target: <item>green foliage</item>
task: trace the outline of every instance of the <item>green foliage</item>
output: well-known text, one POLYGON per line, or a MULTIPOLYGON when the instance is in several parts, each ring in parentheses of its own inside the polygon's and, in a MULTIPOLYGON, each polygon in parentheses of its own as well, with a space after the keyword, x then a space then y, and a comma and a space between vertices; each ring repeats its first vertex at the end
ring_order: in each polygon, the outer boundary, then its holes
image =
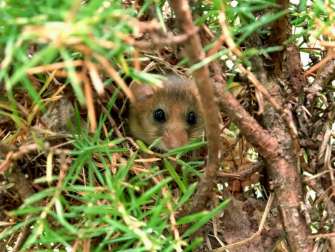
POLYGON ((42 105, 41 99, 33 88, 25 72, 33 66, 47 64, 57 61, 65 61, 69 76, 69 83, 71 84, 80 103, 84 104, 84 96, 79 84, 78 77, 74 74, 75 68, 68 62, 73 59, 83 58, 83 56, 74 49, 75 45, 83 44, 98 54, 105 55, 116 64, 119 64, 122 70, 126 72, 127 64, 120 64, 121 55, 131 52, 131 47, 124 42, 121 38, 133 32, 133 28, 130 23, 135 21, 134 17, 135 13, 131 8, 127 9, 123 8, 120 1, 111 1, 109 2, 97 0, 80 5, 81 1, 2 1, 0 12, 1 17, 0 22, 0 30, 1 34, 0 43, 0 48, 5 48, 5 55, 0 72, 0 82, 4 82, 8 91, 12 90, 17 83, 22 83, 36 104, 42 105), (37 51, 29 56, 27 53, 32 45, 36 45, 37 51), (103 45, 103 41, 108 41, 113 50, 103 45))
MULTIPOLYGON (((72 246, 75 241, 80 242, 91 239, 91 251, 105 251, 112 248, 122 251, 172 251, 177 245, 191 251, 194 244, 187 245, 183 240, 176 241, 171 230, 170 216, 175 213, 194 192, 195 186, 191 184, 180 174, 176 173, 168 155, 164 159, 168 173, 155 166, 147 169, 145 173, 141 173, 134 175, 131 171, 138 154, 134 153, 129 159, 118 165, 117 170, 113 173, 108 163, 115 156, 127 151, 121 147, 122 139, 110 139, 102 140, 98 138, 100 132, 92 136, 82 131, 80 137, 76 137, 71 155, 74 161, 68 169, 63 180, 56 180, 53 186, 48 187, 26 199, 20 208, 11 212, 12 216, 18 218, 29 215, 28 219, 18 223, 0 233, 0 240, 5 239, 11 234, 26 225, 32 226, 32 231, 22 249, 39 248, 51 249, 56 245, 60 250, 65 250, 72 246), (172 191, 177 185, 182 186, 180 194, 177 198, 172 196, 172 191), (152 178, 159 176, 165 174, 163 179, 153 185, 152 178), (173 202, 172 208, 166 207, 173 202)), ((228 203, 225 202, 211 212, 204 212, 180 219, 180 224, 192 224, 185 234, 185 238, 207 222, 214 215, 228 203)), ((44 187, 45 181, 34 181, 44 187)))
MULTIPOLYGON (((185 251, 192 251, 203 241, 196 239, 191 241, 189 237, 227 205, 227 201, 222 202, 210 212, 202 212, 178 218, 177 213, 187 205, 195 191, 204 160, 192 160, 186 155, 203 147, 206 143, 202 141, 196 141, 163 154, 154 152, 152 148, 139 142, 135 152, 127 138, 116 137, 116 129, 106 130, 108 118, 112 113, 122 88, 104 67, 99 74, 108 77, 102 79, 104 88, 115 87, 106 105, 106 110, 99 115, 97 130, 88 133, 78 108, 69 140, 72 144, 68 154, 71 162, 64 165, 59 157, 51 164, 52 172, 50 177, 37 177, 34 182, 40 190, 25 200, 21 206, 10 213, 17 223, 0 231, 0 240, 16 235, 25 227, 31 227, 31 232, 21 250, 50 250, 56 248, 64 252, 77 243, 91 242, 91 251, 171 251, 181 248, 185 251), (135 169, 145 155, 153 155, 158 161, 141 166, 141 171, 135 169), (180 239, 174 235, 174 229, 187 226, 180 239), (176 218, 176 228, 171 222, 172 217, 176 218), (64 171, 64 177, 59 176, 64 171)), ((30 129, 36 119, 38 112, 45 113, 48 99, 58 91, 52 88, 53 71, 34 73, 35 83, 27 73, 37 66, 42 67, 57 62, 62 62, 67 76, 62 79, 60 85, 69 86, 82 108, 87 103, 87 98, 78 72, 82 71, 73 64, 74 60, 91 61, 95 65, 100 65, 99 57, 106 59, 118 76, 145 83, 158 83, 161 77, 135 69, 134 48, 133 43, 140 30, 139 19, 152 10, 163 32, 167 31, 165 6, 168 1, 148 0, 137 10, 132 6, 125 7, 123 1, 92 0, 88 1, 57 0, 2 0, 0 4, 0 46, 1 50, 0 91, 5 90, 0 95, 0 116, 9 119, 15 126, 3 139, 2 143, 14 143, 18 136, 26 133, 26 141, 44 142, 43 135, 31 133, 30 129), (27 99, 28 109, 22 109, 21 99, 27 99)), ((197 1, 192 8, 196 25, 206 24, 214 34, 214 38, 205 48, 206 52, 212 49, 221 32, 218 16, 224 9, 233 39, 241 46, 254 32, 267 36, 271 23, 287 13, 280 11, 274 1, 249 1, 245 0, 235 1, 236 6, 232 6, 232 1, 197 1)), ((311 10, 327 24, 333 24, 322 1, 317 1, 310 7, 304 0, 297 6, 290 6, 293 24, 304 29, 294 39, 306 36, 311 28, 317 26, 312 21, 311 10)), ((216 52, 189 68, 191 72, 215 60, 227 59, 228 49, 222 44, 216 52)), ((282 48, 273 46, 266 48, 248 48, 237 62, 246 61, 255 55, 264 55, 282 48)), ((181 57, 177 66, 184 67, 187 60, 181 57)), ((51 150, 41 148, 40 155, 48 155, 51 150)), ((148 56, 142 57, 138 61, 148 61, 148 56)), ((233 66, 229 78, 236 73, 233 66)))

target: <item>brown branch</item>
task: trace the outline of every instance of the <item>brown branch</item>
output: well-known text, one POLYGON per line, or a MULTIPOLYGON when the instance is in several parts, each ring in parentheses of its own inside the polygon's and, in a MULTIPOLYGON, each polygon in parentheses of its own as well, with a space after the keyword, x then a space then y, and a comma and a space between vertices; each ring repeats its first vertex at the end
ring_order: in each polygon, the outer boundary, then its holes
POLYGON ((131 102, 134 102, 134 96, 130 89, 126 84, 124 80, 120 77, 119 73, 115 70, 110 62, 103 56, 99 54, 95 53, 94 56, 103 67, 104 69, 111 77, 116 83, 123 91, 127 96, 131 102))
POLYGON ((307 86, 307 82, 304 73, 301 62, 299 49, 298 49, 296 45, 292 44, 286 48, 285 53, 286 56, 285 59, 284 69, 286 70, 288 83, 292 90, 294 95, 300 95, 303 90, 303 88, 307 86))
POLYGON ((299 175, 295 166, 286 159, 283 148, 273 136, 269 132, 262 128, 254 118, 249 115, 239 103, 232 94, 226 91, 227 89, 220 65, 216 62, 211 62, 211 68, 215 74, 214 76, 217 81, 215 84, 215 90, 222 110, 240 129, 242 133, 246 138, 248 142, 252 144, 265 159, 267 164, 266 168, 274 186, 275 195, 278 202, 282 218, 283 225, 288 235, 288 240, 292 251, 312 251, 312 243, 307 239, 308 233, 308 227, 299 213, 299 204, 303 201, 302 193, 302 189, 299 175))
POLYGON ((7 154, 5 160, 1 163, 0 164, 0 174, 5 172, 5 171, 13 164, 11 163, 20 158, 26 154, 39 149, 39 146, 36 144, 27 144, 29 145, 24 145, 20 147, 19 148, 17 151, 11 151, 8 153, 7 154))
MULTIPOLYGON (((224 76, 220 73, 220 66, 216 63, 212 63, 212 69, 214 70, 216 79, 222 82, 217 85, 217 92, 220 98, 220 104, 223 110, 234 122, 239 128, 248 141, 256 147, 258 151, 265 159, 267 164, 267 171, 274 185, 275 195, 279 205, 282 216, 283 225, 288 235, 288 240, 292 251, 310 251, 312 248, 312 243, 306 239, 308 234, 308 227, 299 213, 299 204, 303 201, 302 193, 302 189, 299 175, 295 166, 287 152, 284 145, 280 144, 277 139, 272 136, 258 124, 256 120, 249 115, 242 107, 236 99, 229 93, 224 91, 226 87, 223 80, 219 80, 224 76)), ((280 103, 274 103, 266 97, 277 111, 282 111, 282 106, 280 103), (276 106, 280 104, 280 107, 276 106)), ((231 51, 238 56, 236 52, 236 47, 230 46, 231 51)), ((289 117, 286 122, 292 121, 289 117)), ((221 27, 226 28, 223 26, 221 21, 221 27)), ((230 42, 226 40, 227 45, 230 42)))
POLYGON ((317 74, 316 78, 314 81, 313 85, 316 85, 322 87, 326 86, 331 80, 335 78, 335 60, 331 60, 324 66, 323 66, 317 74))
MULTIPOLYGON (((56 62, 58 63, 54 63, 47 65, 43 65, 30 68, 26 71, 26 73, 31 75, 46 72, 50 72, 56 70, 63 69, 67 66, 65 66, 65 62, 56 62)), ((80 60, 73 60, 70 64, 74 67, 78 67, 84 65, 84 61, 80 60)))
POLYGON ((155 19, 151 19, 150 21, 138 21, 136 20, 134 24, 139 29, 139 33, 152 32, 157 31, 161 29, 161 26, 159 22, 155 19))
POLYGON ((120 138, 124 138, 123 134, 122 134, 117 125, 117 124, 113 118, 110 114, 110 113, 99 99, 97 101, 100 107, 104 113, 112 127, 115 132, 116 136, 120 138))
POLYGON ((324 60, 328 58, 328 60, 320 67, 315 79, 311 87, 307 88, 306 87, 306 91, 310 94, 307 95, 308 102, 313 105, 313 101, 316 96, 316 94, 322 90, 331 80, 335 78, 335 64, 334 55, 329 56, 329 53, 323 60, 318 63, 324 62, 324 60), (331 57, 334 59, 329 59, 331 57))
POLYGON ((326 57, 325 57, 320 61, 307 70, 306 71, 304 75, 307 77, 307 76, 311 75, 316 71, 323 68, 329 61, 333 60, 335 56, 333 50, 331 50, 327 55, 326 57))
POLYGON ((137 48, 142 49, 154 49, 161 48, 167 46, 176 45, 184 43, 185 41, 189 39, 189 37, 196 33, 198 31, 196 28, 194 31, 188 32, 184 34, 174 36, 171 34, 167 34, 166 37, 158 36, 154 34, 152 34, 151 39, 150 41, 134 40, 132 38, 128 38, 126 42, 127 42, 137 48))
MULTIPOLYGON (((214 100, 214 92, 212 83, 209 77, 209 73, 208 66, 206 65, 201 68, 193 72, 193 76, 199 91, 201 104, 205 105, 206 109, 206 113, 204 113, 205 128, 208 141, 208 162, 203 176, 198 186, 198 189, 192 203, 192 207, 191 211, 198 211, 204 209, 208 200, 211 198, 212 191, 215 186, 215 181, 219 164, 221 152, 219 124, 219 112, 214 100)), ((171 6, 175 13, 181 31, 185 33, 189 33, 196 30, 192 20, 191 11, 187 0, 171 0, 171 6)), ((192 65, 199 62, 205 58, 200 39, 198 34, 194 33, 189 38, 185 47, 185 51, 192 65)))
MULTIPOLYGON (((259 81, 255 75, 247 69, 241 64, 237 63, 237 66, 243 75, 244 74, 255 87, 267 100, 273 107, 282 117, 286 123, 293 140, 296 152, 300 149, 299 144, 297 140, 297 134, 298 136, 297 130, 293 121, 292 115, 291 111, 284 107, 281 101, 269 93, 265 86, 259 81)), ((225 14, 222 10, 219 15, 219 19, 223 34, 225 35, 226 43, 230 51, 229 55, 233 61, 232 53, 233 54, 239 57, 243 54, 242 53, 231 37, 228 27, 227 27, 225 14)), ((264 78, 261 79, 266 79, 265 72, 259 75, 264 78)), ((271 81, 266 81, 269 82, 271 81)))
MULTIPOLYGON (((335 70, 334 49, 329 49, 327 56, 322 59, 319 63, 310 68, 305 74, 317 71, 315 79, 311 86, 307 88, 305 88, 307 100, 307 105, 309 105, 309 109, 313 114, 318 113, 316 104, 321 92, 327 93, 327 88, 329 84, 335 77, 335 70)), ((331 166, 331 157, 333 150, 329 140, 330 138, 330 127, 329 123, 325 123, 319 131, 315 132, 316 135, 312 134, 310 136, 311 139, 323 139, 323 141, 317 143, 317 149, 319 150, 318 154, 315 149, 313 151, 315 155, 311 154, 312 158, 314 155, 314 160, 309 161, 310 164, 318 164, 324 167, 324 170, 311 177, 311 179, 318 178, 326 174, 323 181, 316 181, 312 183, 317 185, 325 183, 326 184, 331 183, 330 191, 334 191, 335 178, 334 174, 334 170, 331 166)), ((332 122, 334 121, 334 115, 332 105, 328 103, 327 108, 323 112, 327 122, 332 122)), ((329 219, 334 218, 334 202, 331 200, 325 200, 325 203, 329 219)), ((316 125, 320 124, 322 122, 318 120, 314 124, 310 122, 307 124, 307 128, 313 132, 316 125)), ((324 236, 324 238, 328 238, 332 249, 335 248, 335 238, 332 236, 324 236)), ((326 185, 319 185, 319 192, 323 190, 322 186, 326 187, 326 185)), ((309 184, 313 181, 306 179, 309 184)), ((334 226, 330 231, 335 231, 334 226)))
MULTIPOLYGON (((40 146, 35 143, 33 143, 29 144, 23 145, 18 148, 14 150, 9 151, 6 155, 5 160, 0 163, 0 174, 5 172, 6 170, 10 168, 13 163, 21 158, 25 155, 30 153, 33 152, 41 150, 41 146, 40 146)), ((68 153, 69 151, 70 150, 61 149, 57 149, 58 146, 56 146, 50 147, 48 142, 46 142, 42 148, 42 150, 51 150, 57 154, 68 153)), ((15 148, 9 147, 5 147, 9 150, 9 149, 13 149, 15 148)), ((3 149, 5 145, 2 144, 1 147, 3 149)))
MULTIPOLYGON (((275 45, 273 46, 283 45, 285 41, 289 38, 289 36, 291 33, 291 28, 289 22, 288 13, 275 21, 272 25, 271 30, 271 34, 268 42, 270 46, 275 45)), ((282 70, 283 58, 283 51, 278 51, 280 52, 275 52, 270 54, 274 67, 274 73, 275 75, 280 74, 282 70)), ((289 2, 289 0, 276 0, 277 4, 284 10, 288 10, 289 2)))
POLYGON ((307 236, 311 239, 322 238, 334 238, 335 236, 335 232, 331 233, 327 233, 319 234, 311 235, 307 236))
POLYGON ((95 132, 97 127, 97 122, 95 109, 94 102, 94 98, 90 82, 84 71, 80 73, 82 74, 78 74, 78 77, 82 80, 84 84, 84 88, 86 104, 87 108, 88 120, 89 124, 90 132, 95 132))
POLYGON ((288 240, 292 251, 311 251, 311 242, 307 239, 308 231, 306 224, 300 214, 299 205, 303 201, 300 177, 295 166, 286 159, 285 153, 282 147, 278 142, 269 132, 262 128, 254 118, 249 115, 230 92, 223 91, 227 89, 224 87, 218 89, 217 92, 220 96, 220 104, 222 109, 240 129, 243 134, 250 143, 257 148, 258 152, 265 158, 267 165, 266 169, 271 179, 276 198, 278 201, 284 227, 288 235, 288 240))
POLYGON ((258 163, 250 164, 249 163, 248 167, 242 168, 242 170, 238 172, 230 173, 220 171, 218 172, 218 176, 225 178, 230 178, 241 179, 241 180, 251 175, 256 172, 260 171, 264 166, 264 163, 262 162, 256 162, 258 163))
POLYGON ((318 173, 312 176, 308 177, 303 180, 304 183, 308 183, 313 180, 320 178, 325 175, 328 175, 329 176, 328 172, 329 173, 334 173, 334 170, 325 170, 323 171, 318 173))

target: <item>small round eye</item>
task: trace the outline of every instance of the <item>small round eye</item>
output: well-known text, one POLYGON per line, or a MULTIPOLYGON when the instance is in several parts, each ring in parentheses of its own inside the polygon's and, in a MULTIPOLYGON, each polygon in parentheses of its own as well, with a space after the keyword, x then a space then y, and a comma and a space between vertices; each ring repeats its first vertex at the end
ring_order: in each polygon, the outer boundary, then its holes
POLYGON ((158 108, 160 109, 156 109, 153 113, 153 117, 155 121, 162 123, 166 121, 165 113, 162 109, 158 108))
POLYGON ((197 122, 197 117, 195 112, 191 111, 192 112, 188 112, 186 118, 186 120, 189 125, 195 125, 197 122))

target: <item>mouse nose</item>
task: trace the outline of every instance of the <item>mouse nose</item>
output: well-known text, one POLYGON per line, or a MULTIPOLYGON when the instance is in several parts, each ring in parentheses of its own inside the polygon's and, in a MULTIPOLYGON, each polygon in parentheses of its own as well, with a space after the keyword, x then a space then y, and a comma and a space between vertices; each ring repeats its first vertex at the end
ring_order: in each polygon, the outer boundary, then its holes
POLYGON ((164 146, 168 149, 171 149, 179 147, 185 145, 188 141, 188 137, 187 132, 183 129, 173 129, 171 130, 167 130, 163 135, 162 142, 164 146))

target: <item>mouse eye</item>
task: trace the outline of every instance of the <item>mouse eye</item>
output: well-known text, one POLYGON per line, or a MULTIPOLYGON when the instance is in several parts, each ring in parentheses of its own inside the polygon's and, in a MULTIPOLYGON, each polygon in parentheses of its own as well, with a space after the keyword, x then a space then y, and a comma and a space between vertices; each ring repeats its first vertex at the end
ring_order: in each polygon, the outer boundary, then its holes
POLYGON ((166 119, 165 114, 163 110, 159 108, 160 109, 156 109, 153 113, 153 117, 155 121, 160 122, 162 123, 166 121, 166 119))
POLYGON ((197 117, 195 112, 191 111, 192 112, 188 112, 186 118, 186 120, 189 125, 195 125, 197 122, 197 117))

